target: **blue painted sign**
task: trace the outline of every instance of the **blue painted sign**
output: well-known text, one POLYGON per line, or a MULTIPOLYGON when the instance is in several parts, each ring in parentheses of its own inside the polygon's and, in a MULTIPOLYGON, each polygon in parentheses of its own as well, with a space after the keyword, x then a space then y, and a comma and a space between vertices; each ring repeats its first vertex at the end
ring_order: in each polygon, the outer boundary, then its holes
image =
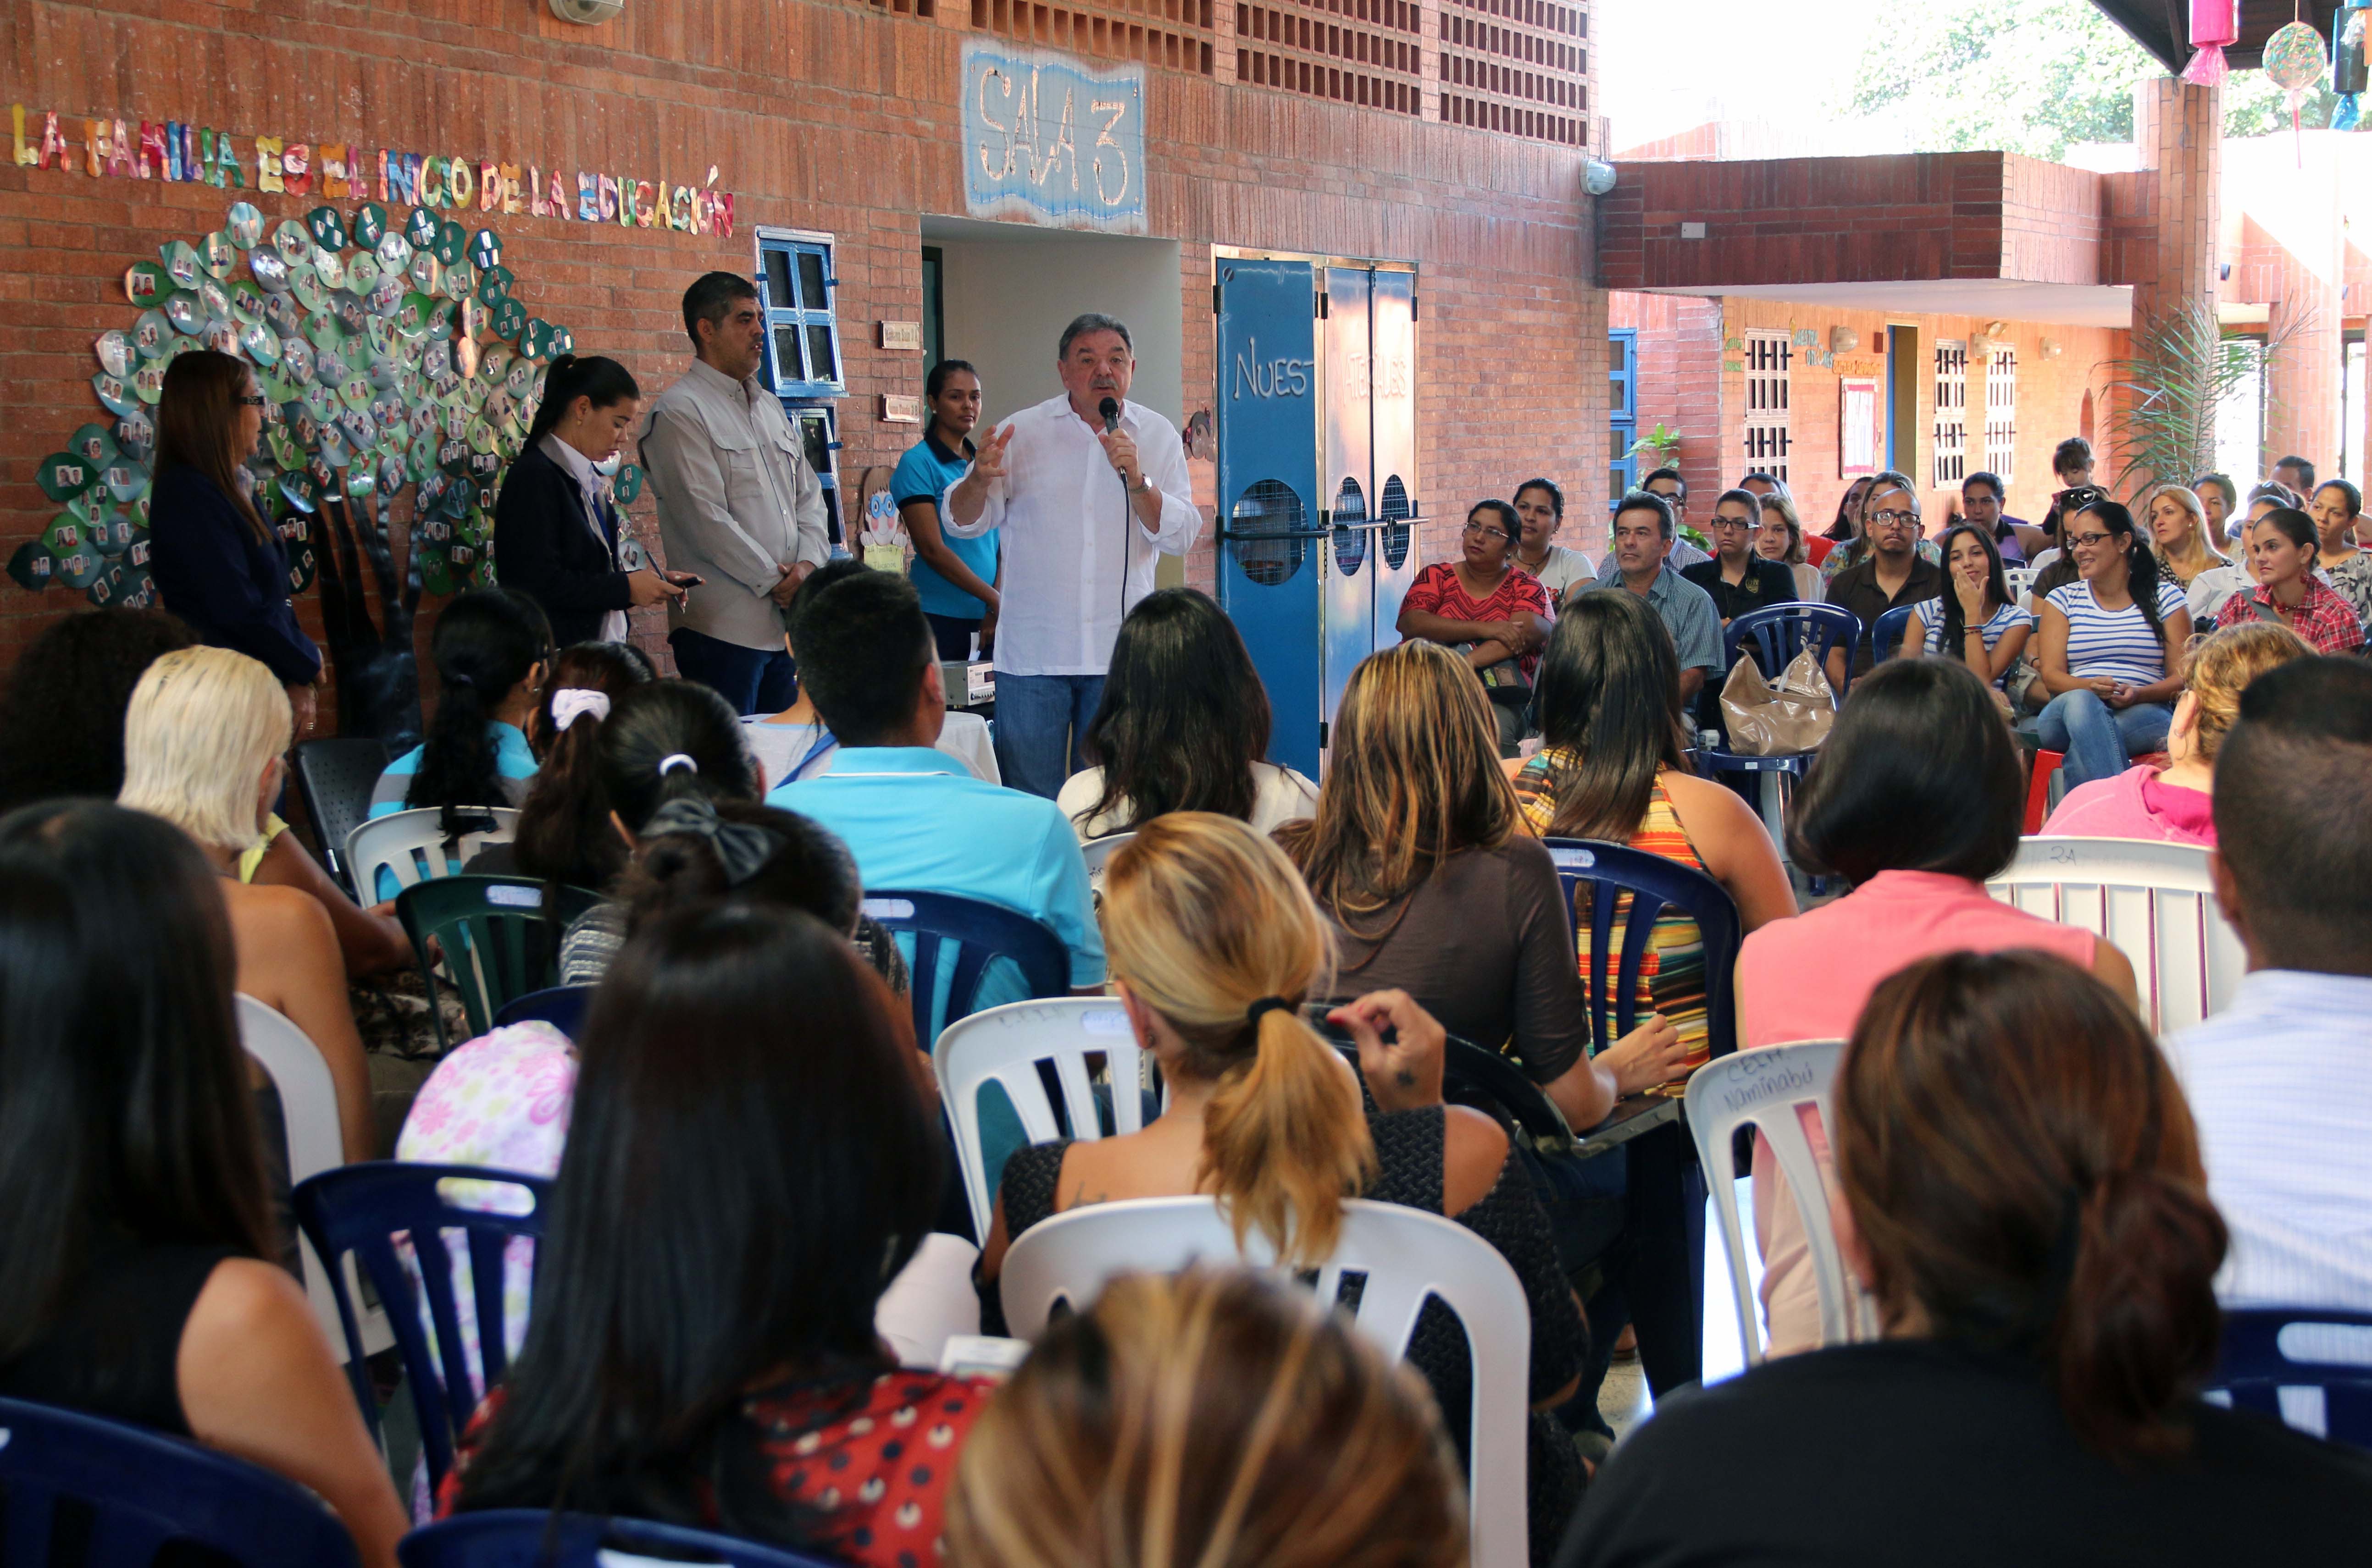
POLYGON ((1016 49, 975 40, 963 46, 962 148, 967 204, 971 216, 1129 234, 1146 233, 1144 148, 1145 70, 1141 64, 1098 70, 1057 52, 1016 49))

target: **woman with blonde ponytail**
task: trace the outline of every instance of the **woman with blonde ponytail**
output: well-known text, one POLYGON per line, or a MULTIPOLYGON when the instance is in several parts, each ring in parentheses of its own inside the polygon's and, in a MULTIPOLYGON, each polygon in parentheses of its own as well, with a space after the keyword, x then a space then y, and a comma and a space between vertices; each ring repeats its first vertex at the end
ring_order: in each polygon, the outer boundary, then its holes
MULTIPOLYGON (((1299 1009, 1331 984, 1331 931, 1284 852, 1238 819, 1185 811, 1148 820, 1107 865, 1103 925, 1114 987, 1139 1045, 1153 1053, 1169 1092, 1164 1114, 1135 1134, 1024 1148, 1008 1160, 981 1265, 983 1331, 1003 1331, 996 1281, 1010 1239, 1050 1215, 1092 1202, 1206 1193, 1219 1200, 1241 1239, 1257 1231, 1294 1264, 1311 1265, 1332 1253, 1345 1197, 1357 1196, 1448 1214, 1494 1243, 1526 1283, 1533 1320, 1531 1396, 1543 1410, 1568 1394, 1580 1370, 1584 1335, 1576 1301, 1560 1271, 1543 1210, 1504 1132, 1482 1113, 1440 1103, 1444 1030, 1403 992, 1378 992, 1331 1015, 1359 1041, 1359 1074, 1304 1020, 1299 1009)), ((1579 1493, 1580 1473, 1573 1447, 1545 1414, 1536 1416, 1530 1463, 1534 1560, 1545 1562, 1579 1493)), ((1447 1411, 1467 1410, 1471 1374, 1462 1330, 1438 1303, 1427 1308, 1409 1352, 1447 1411)))

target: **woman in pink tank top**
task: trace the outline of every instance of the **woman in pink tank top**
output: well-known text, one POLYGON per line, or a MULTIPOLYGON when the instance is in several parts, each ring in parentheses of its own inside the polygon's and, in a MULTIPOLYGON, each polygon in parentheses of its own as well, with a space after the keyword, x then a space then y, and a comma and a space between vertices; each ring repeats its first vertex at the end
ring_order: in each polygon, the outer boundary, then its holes
MULTIPOLYGON (((2025 791, 2015 745, 1984 684, 1958 662, 1914 658, 1889 661, 1858 681, 1794 806, 1788 834, 1791 857, 1809 872, 1845 878, 1854 890, 1828 905, 1761 927, 1742 944, 1738 968, 1738 1013, 1742 1049, 1848 1037, 1878 982, 1920 958, 1950 950, 2041 949, 2088 970, 2132 1003, 2135 994, 2132 966, 2118 949, 2087 931, 2045 920, 1992 899, 1982 882, 2006 866, 2017 848, 2025 791)), ((1762 1293, 1773 1355, 1811 1349, 1820 1342, 1817 1296, 1801 1220, 1763 1143, 1758 1140, 1755 1162, 1756 1226, 1764 1261, 1762 1293)), ((1811 1135, 1826 1173, 1826 1139, 1816 1127, 1811 1135)))

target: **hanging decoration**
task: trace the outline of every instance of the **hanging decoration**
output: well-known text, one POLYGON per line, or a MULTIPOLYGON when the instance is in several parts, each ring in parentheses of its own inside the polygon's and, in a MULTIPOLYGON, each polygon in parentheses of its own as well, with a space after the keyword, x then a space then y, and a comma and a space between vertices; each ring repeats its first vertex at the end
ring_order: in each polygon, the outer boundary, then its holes
MULTIPOLYGON (((2286 93, 2293 118, 2294 138, 2300 135, 2299 117, 2305 91, 2320 84, 2331 63, 2322 37, 2310 24, 2296 19, 2275 31, 2265 43, 2262 61, 2267 77, 2286 93)), ((2302 139, 2297 145, 2297 157, 2303 165, 2302 139)))
POLYGON ((2224 51, 2238 41, 2238 0, 2192 0, 2190 8, 2190 41, 2195 52, 2180 79, 2195 86, 2215 86, 2226 80, 2228 71, 2224 51))
POLYGON ((2333 131, 2356 130, 2360 121, 2359 99, 2372 84, 2367 78, 2367 24, 2372 22, 2372 0, 2350 0, 2349 6, 2339 13, 2335 27, 2331 87, 2339 100, 2331 124, 2333 131))

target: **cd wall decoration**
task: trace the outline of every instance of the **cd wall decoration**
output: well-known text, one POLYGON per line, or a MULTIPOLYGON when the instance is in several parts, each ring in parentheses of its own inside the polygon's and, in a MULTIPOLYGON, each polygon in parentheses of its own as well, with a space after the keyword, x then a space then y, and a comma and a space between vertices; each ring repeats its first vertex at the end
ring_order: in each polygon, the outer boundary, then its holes
POLYGON ((47 530, 15 552, 6 571, 25 589, 78 588, 96 605, 145 606, 156 600, 148 571, 148 490, 164 369, 180 354, 211 347, 248 362, 265 402, 263 436, 246 466, 251 497, 288 546, 292 594, 312 584, 324 508, 368 515, 384 541, 400 495, 410 492, 409 559, 421 588, 436 597, 493 583, 492 515, 502 475, 521 447, 540 400, 545 364, 569 334, 525 313, 499 238, 420 209, 404 215, 366 201, 348 212, 330 204, 273 225, 243 200, 229 206, 221 230, 167 244, 123 273, 124 317, 96 335, 91 385, 100 412, 37 466, 34 476, 45 498, 62 508, 47 530))

